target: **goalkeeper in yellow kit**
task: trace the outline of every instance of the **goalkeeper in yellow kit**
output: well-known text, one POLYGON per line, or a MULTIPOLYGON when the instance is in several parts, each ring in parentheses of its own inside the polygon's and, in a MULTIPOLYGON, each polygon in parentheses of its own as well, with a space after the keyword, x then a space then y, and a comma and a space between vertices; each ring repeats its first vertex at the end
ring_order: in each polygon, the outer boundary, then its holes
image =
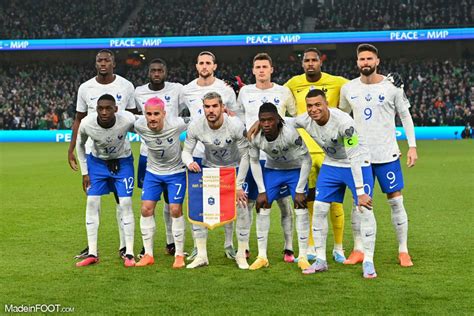
MULTIPOLYGON (((305 98, 309 90, 315 89, 319 89, 325 92, 329 106, 336 108, 339 102, 340 90, 343 85, 349 81, 343 77, 331 75, 320 71, 322 63, 320 50, 314 48, 309 48, 304 51, 302 66, 304 70, 304 74, 298 75, 293 77, 285 84, 291 91, 296 101, 297 113, 299 115, 307 112, 305 98)), ((309 135, 304 129, 298 129, 308 148, 312 159, 312 167, 308 182, 308 193, 307 200, 310 217, 310 223, 312 223, 313 210, 313 206, 315 198, 315 193, 316 180, 324 158, 324 152, 309 135)), ((343 263, 345 259, 343 247, 344 211, 341 203, 331 203, 330 214, 334 235, 334 240, 333 257, 336 262, 343 263)), ((315 259, 314 246, 314 242, 312 234, 312 230, 310 230, 308 253, 308 260, 315 259)))

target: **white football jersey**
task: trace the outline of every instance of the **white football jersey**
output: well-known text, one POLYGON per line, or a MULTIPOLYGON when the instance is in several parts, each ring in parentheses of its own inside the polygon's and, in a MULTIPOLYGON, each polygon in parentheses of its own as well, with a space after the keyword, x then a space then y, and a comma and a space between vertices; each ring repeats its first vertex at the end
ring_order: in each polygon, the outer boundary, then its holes
POLYGON ((192 121, 188 128, 187 135, 183 151, 190 155, 194 149, 198 141, 204 145, 205 149, 202 164, 207 167, 235 167, 239 166, 241 156, 248 152, 248 143, 245 128, 242 122, 236 117, 230 117, 224 114, 224 123, 220 128, 215 130, 210 128, 205 116, 192 121))
POLYGON ((135 109, 136 107, 134 99, 134 87, 132 83, 119 75, 115 75, 115 79, 112 83, 106 84, 101 84, 96 81, 96 76, 81 84, 78 90, 78 94, 76 106, 76 111, 84 113, 95 113, 99 97, 105 94, 110 94, 115 98, 116 104, 119 110, 131 109, 135 109))
POLYGON ((255 84, 243 86, 240 91, 237 101, 239 108, 244 114, 245 120, 244 120, 247 130, 258 120, 259 109, 262 104, 269 102, 274 104, 277 108, 278 112, 283 119, 287 111, 292 116, 296 116, 297 113, 294 99, 290 90, 286 87, 273 83, 273 87, 268 89, 258 89, 255 84))
POLYGON ((298 128, 304 128, 310 135, 326 153, 323 164, 339 167, 344 167, 351 168, 350 159, 360 161, 362 166, 369 166, 370 157, 362 136, 356 131, 354 120, 347 114, 336 108, 329 108, 330 117, 328 121, 324 126, 320 126, 305 113, 299 116, 294 120, 286 120, 292 123, 298 128))
POLYGON ((164 123, 163 130, 156 132, 148 128, 146 118, 142 116, 135 122, 135 131, 138 133, 148 149, 148 153, 147 166, 146 170, 152 173, 160 175, 167 175, 181 172, 185 172, 185 166, 182 161, 181 156, 181 147, 179 139, 180 134, 186 129, 187 125, 182 118, 166 117, 164 123))
POLYGON ((397 113, 408 111, 410 104, 404 93, 403 89, 398 88, 385 78, 380 83, 374 84, 366 84, 362 83, 360 77, 350 81, 341 88, 339 108, 348 113, 352 112, 358 131, 365 138, 371 157, 371 163, 385 163, 393 161, 399 158, 400 152, 396 138, 396 132, 395 117, 397 113))
MULTIPOLYGON (((138 86, 135 90, 134 96, 137 108, 142 112, 144 112, 143 106, 147 100, 153 97, 157 97, 163 100, 165 104, 166 117, 170 119, 177 119, 182 109, 180 100, 180 96, 183 85, 179 83, 165 82, 163 89, 156 91, 150 89, 148 83, 142 86, 138 86)), ((140 149, 140 155, 147 156, 147 148, 143 144, 143 140, 140 149)))
MULTIPOLYGON (((81 122, 78 131, 77 146, 84 147, 88 139, 92 139, 92 150, 91 154, 95 157, 100 159, 107 160, 129 157, 132 154, 130 144, 127 138, 127 133, 133 129, 135 117, 132 113, 125 111, 120 111, 116 113, 116 122, 111 128, 104 128, 99 125, 97 121, 97 113, 88 114, 81 122)), ((84 155, 82 160, 79 154, 79 159, 81 166, 82 173, 87 175, 87 164, 84 155)))
POLYGON ((291 126, 284 124, 277 138, 273 141, 268 141, 261 130, 250 143, 250 147, 249 154, 251 158, 258 158, 260 150, 266 153, 266 158, 265 167, 272 169, 282 169, 284 170, 301 168, 303 157, 308 154, 307 148, 298 132, 291 126))
MULTIPOLYGON (((187 107, 190 113, 191 120, 195 120, 204 116, 203 103, 202 99, 207 92, 215 92, 220 94, 224 104, 227 108, 233 111, 237 110, 236 96, 234 90, 227 85, 223 80, 216 78, 213 84, 206 86, 200 86, 196 83, 198 79, 195 79, 183 87, 181 97, 182 106, 187 107)), ((204 158, 204 148, 202 144, 197 144, 196 148, 193 154, 195 157, 204 158)))

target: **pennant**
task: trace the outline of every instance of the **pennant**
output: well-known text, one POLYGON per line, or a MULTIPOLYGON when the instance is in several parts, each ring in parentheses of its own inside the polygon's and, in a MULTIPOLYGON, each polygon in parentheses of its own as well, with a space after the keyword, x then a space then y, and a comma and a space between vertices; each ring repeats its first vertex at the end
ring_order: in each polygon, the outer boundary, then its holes
POLYGON ((188 201, 188 220, 194 224, 202 225, 210 229, 221 226, 236 219, 236 168, 202 168, 202 172, 198 173, 187 171, 188 201))

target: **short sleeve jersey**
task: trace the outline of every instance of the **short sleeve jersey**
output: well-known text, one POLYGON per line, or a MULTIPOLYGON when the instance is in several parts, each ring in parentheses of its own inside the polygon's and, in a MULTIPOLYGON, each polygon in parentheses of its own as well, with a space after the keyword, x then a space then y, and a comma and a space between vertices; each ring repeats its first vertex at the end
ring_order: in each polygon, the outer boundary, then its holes
POLYGON ((90 114, 81 121, 78 132, 79 135, 78 142, 84 145, 87 139, 92 139, 92 150, 91 154, 95 157, 100 159, 107 160, 129 157, 132 153, 131 152, 130 144, 127 138, 127 134, 131 129, 132 131, 135 120, 135 116, 129 112, 123 111, 116 112, 116 122, 111 128, 104 128, 99 125, 97 121, 97 113, 90 114))
POLYGON ((236 167, 239 165, 241 156, 244 151, 248 151, 248 142, 246 138, 246 132, 243 123, 236 117, 230 117, 224 114, 224 123, 220 128, 215 130, 210 128, 205 116, 192 121, 188 128, 186 141, 184 150, 190 150, 199 140, 204 146, 204 157, 202 162, 205 167, 236 167))
POLYGON ((350 159, 359 159, 363 165, 369 165, 369 154, 365 146, 363 138, 358 133, 355 127, 354 120, 347 114, 338 109, 329 108, 330 116, 328 122, 323 126, 318 125, 315 121, 310 118, 307 113, 297 117, 294 122, 296 127, 304 128, 315 141, 319 144, 326 154, 324 159, 323 164, 340 167, 350 167, 350 159))
POLYGON ((291 126, 284 124, 277 138, 272 141, 268 141, 262 132, 259 132, 250 143, 250 148, 249 153, 251 158, 259 158, 259 150, 265 152, 267 158, 265 164, 265 168, 284 170, 301 168, 303 158, 308 152, 307 148, 298 132, 291 126))
POLYGON ((145 116, 140 118, 134 123, 135 130, 140 136, 148 148, 147 171, 160 175, 167 175, 181 172, 185 172, 185 166, 181 159, 181 147, 179 139, 180 134, 185 130, 187 126, 181 118, 169 118, 166 116, 162 130, 158 131, 154 131, 148 128, 145 116))
POLYGON ((360 81, 360 78, 356 78, 342 87, 341 94, 341 98, 339 107, 346 112, 352 112, 358 131, 365 138, 371 157, 371 163, 385 163, 393 161, 399 158, 400 152, 396 138, 396 134, 395 117, 397 113, 405 112, 409 110, 410 104, 403 91, 403 89, 397 88, 389 81, 385 77, 380 83, 374 84, 365 84, 360 81))
POLYGON ((78 90, 78 93, 76 107, 76 111, 84 113, 86 112, 91 113, 95 113, 99 97, 105 94, 110 94, 115 98, 116 104, 119 110, 133 109, 136 108, 134 97, 134 87, 132 83, 119 75, 115 75, 114 81, 108 84, 102 84, 98 83, 95 77, 81 84, 78 90))

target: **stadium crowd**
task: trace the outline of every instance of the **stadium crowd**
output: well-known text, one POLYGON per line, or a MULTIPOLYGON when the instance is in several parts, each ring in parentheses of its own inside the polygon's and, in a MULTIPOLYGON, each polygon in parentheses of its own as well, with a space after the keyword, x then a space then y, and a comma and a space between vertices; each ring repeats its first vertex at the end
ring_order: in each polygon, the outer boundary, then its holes
POLYGON ((10 39, 25 38, 61 38, 135 36, 169 36, 223 34, 299 32, 308 32, 324 30, 353 30, 417 28, 462 27, 474 25, 473 0, 450 1, 446 0, 343 0, 327 1, 325 6, 318 1, 298 0, 255 1, 247 0, 223 1, 195 0, 160 1, 148 0, 113 0, 104 2, 90 1, 73 2, 61 0, 23 0, 3 1, 0 10, 1 17, 0 38, 10 39), (314 18, 314 29, 304 28, 305 18, 314 18), (126 27, 126 34, 118 34, 121 27, 126 27), (141 9, 132 17, 135 8, 141 9))
POLYGON ((358 30, 381 29, 387 30, 391 29, 422 28, 457 27, 472 25, 474 23, 473 4, 473 0, 448 1, 450 0, 389 0, 338 0, 333 2, 333 6, 323 6, 319 2, 307 3, 304 11, 306 15, 311 16, 315 18, 315 30, 325 30, 329 29, 338 30, 358 30))
MULTIPOLYGON (((80 84, 95 75, 95 70, 89 64, 83 65, 43 65, 36 64, 32 65, 3 65, 0 69, 0 129, 70 129, 74 115, 77 90, 80 84)), ((411 110, 415 126, 465 125, 469 123, 474 127, 474 76, 470 70, 474 68, 474 61, 467 59, 455 61, 445 60, 431 60, 404 62, 397 60, 385 60, 380 69, 381 73, 397 72, 403 75, 405 85, 405 92, 412 106, 411 110)), ((194 63, 169 60, 169 81, 186 84, 195 78, 194 63)), ((234 64, 220 64, 216 73, 218 78, 227 78, 239 74, 245 83, 252 83, 251 62, 240 61, 234 64)), ((353 79, 358 76, 353 60, 327 60, 323 66, 323 71, 353 79)), ((273 81, 282 84, 292 76, 301 72, 300 62, 276 61, 273 81)), ((146 66, 139 68, 118 69, 117 72, 138 86, 147 82, 146 66)))

